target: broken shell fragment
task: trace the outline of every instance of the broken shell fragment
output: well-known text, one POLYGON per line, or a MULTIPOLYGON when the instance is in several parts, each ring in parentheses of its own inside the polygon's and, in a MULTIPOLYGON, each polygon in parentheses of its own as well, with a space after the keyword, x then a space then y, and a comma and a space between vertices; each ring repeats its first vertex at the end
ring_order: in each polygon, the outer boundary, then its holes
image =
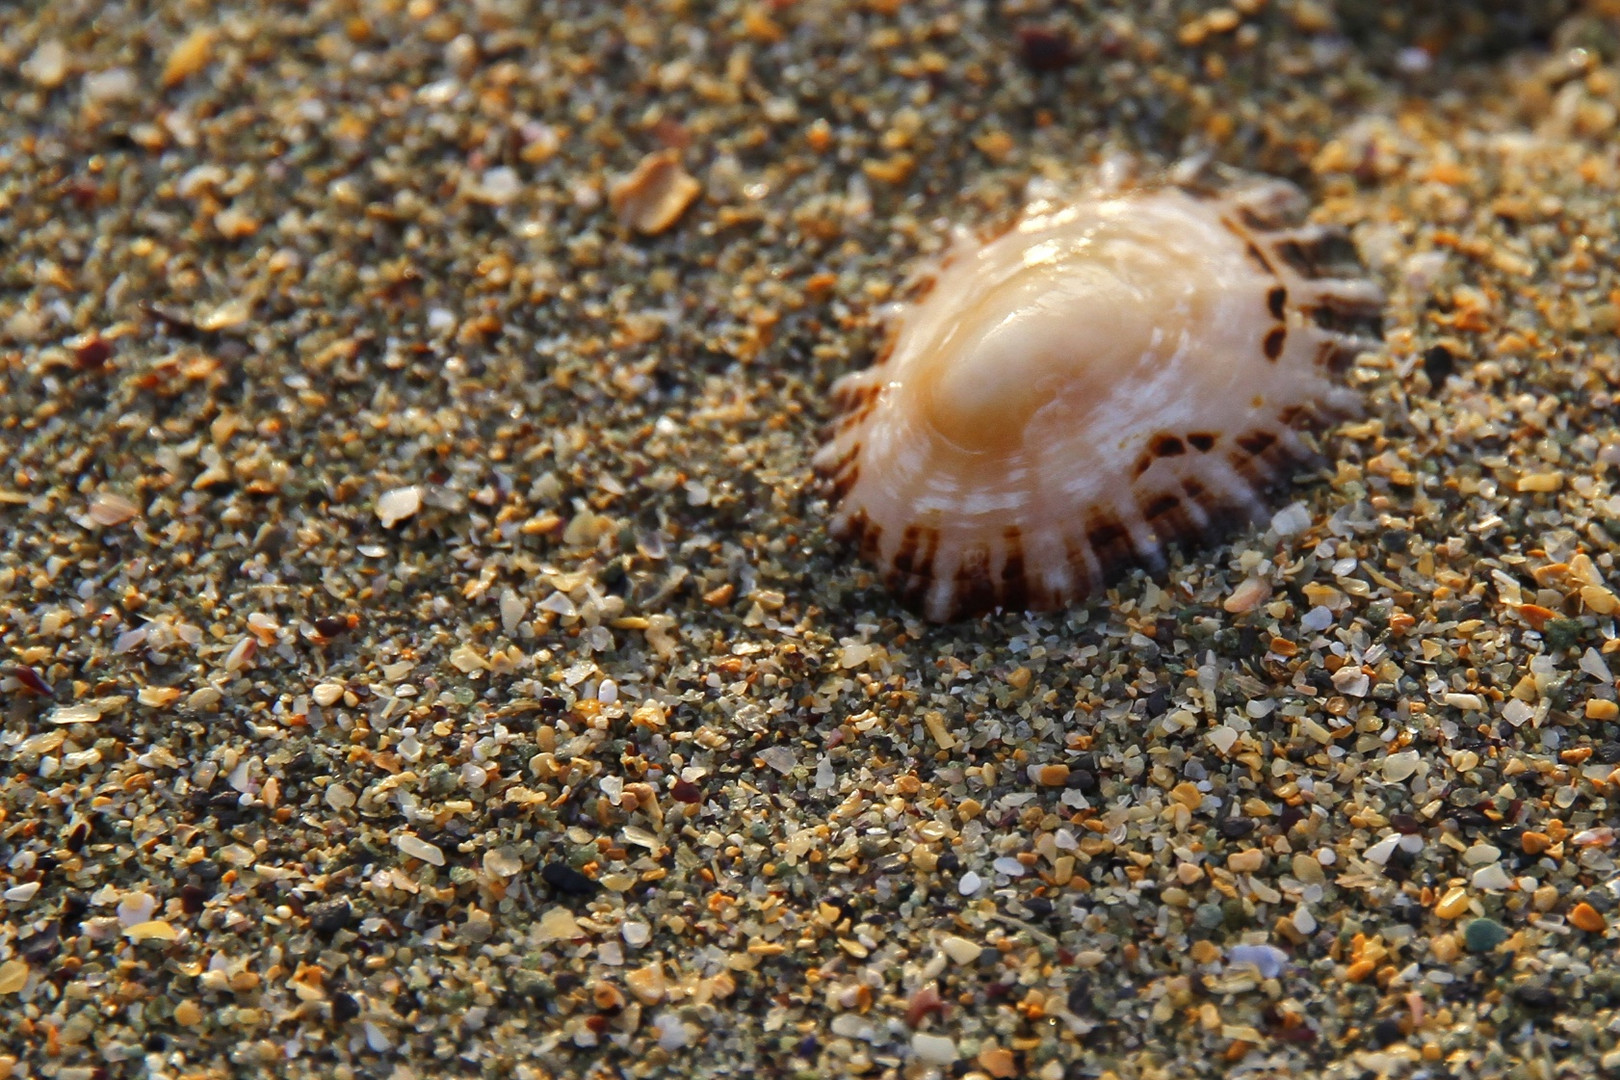
POLYGON ((655 235, 669 229, 702 191, 700 183, 683 169, 676 151, 666 150, 645 156, 632 172, 615 182, 608 191, 609 203, 620 224, 648 235, 655 235))

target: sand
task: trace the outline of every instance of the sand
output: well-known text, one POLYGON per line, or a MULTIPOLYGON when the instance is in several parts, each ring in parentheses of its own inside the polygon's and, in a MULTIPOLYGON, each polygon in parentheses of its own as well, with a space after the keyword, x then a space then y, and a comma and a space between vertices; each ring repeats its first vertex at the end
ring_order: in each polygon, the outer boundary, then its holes
POLYGON ((835 2, 612 5, 380 2, 242 5, 34 3, 0 13, 0 1077, 473 1076, 1587 1077, 1620 1068, 1615 798, 1620 777, 1616 224, 1620 17, 1611 2, 1398 7, 1322 0, 1139 4, 835 2), (1029 184, 1072 185, 1121 152, 1151 166, 1193 155, 1291 179, 1352 236, 1389 299, 1386 345, 1350 373, 1369 410, 1319 436, 1326 464, 1277 495, 1278 515, 1068 611, 931 627, 905 612, 825 530, 830 510, 808 472, 833 379, 871 359, 884 311, 960 225, 992 225, 1016 214, 1029 184))

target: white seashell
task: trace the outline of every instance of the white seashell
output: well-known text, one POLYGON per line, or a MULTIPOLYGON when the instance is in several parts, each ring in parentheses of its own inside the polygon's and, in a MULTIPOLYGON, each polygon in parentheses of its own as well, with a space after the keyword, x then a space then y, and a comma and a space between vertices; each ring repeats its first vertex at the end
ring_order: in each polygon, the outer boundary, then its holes
POLYGON ((1050 609, 1097 593, 1129 565, 1161 566, 1167 542, 1201 540, 1263 513, 1262 493, 1311 454, 1295 429, 1356 411, 1360 398, 1335 379, 1361 351, 1380 348, 1382 292, 1366 279, 1342 230, 1302 223, 1306 200, 1281 180, 1250 178, 1208 190, 1191 168, 1163 186, 1104 190, 1065 204, 1035 203, 1011 228, 989 239, 954 245, 922 297, 896 310, 887 347, 872 368, 843 377, 833 388, 840 417, 814 463, 841 500, 830 529, 882 569, 887 584, 930 619, 945 620, 1000 608, 1050 609))

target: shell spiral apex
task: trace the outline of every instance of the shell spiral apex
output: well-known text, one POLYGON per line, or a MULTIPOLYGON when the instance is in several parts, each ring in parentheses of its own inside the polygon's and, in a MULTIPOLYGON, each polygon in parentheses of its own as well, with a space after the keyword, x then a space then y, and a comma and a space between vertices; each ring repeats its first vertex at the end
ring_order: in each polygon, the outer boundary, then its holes
POLYGON ((1304 223, 1305 201, 1298 189, 1278 179, 1247 177, 1213 189, 1186 182, 1096 192, 1068 202, 1032 204, 1012 227, 992 238, 953 246, 921 296, 898 311, 878 361, 834 384, 837 417, 813 463, 839 500, 831 532, 856 545, 905 603, 937 622, 1003 608, 1050 609, 1096 594, 1130 565, 1162 566, 1165 545, 1212 539, 1263 511, 1262 493, 1311 456, 1297 430, 1353 413, 1360 399, 1338 379, 1359 353, 1380 348, 1383 295, 1364 275, 1348 236, 1338 228, 1304 223))

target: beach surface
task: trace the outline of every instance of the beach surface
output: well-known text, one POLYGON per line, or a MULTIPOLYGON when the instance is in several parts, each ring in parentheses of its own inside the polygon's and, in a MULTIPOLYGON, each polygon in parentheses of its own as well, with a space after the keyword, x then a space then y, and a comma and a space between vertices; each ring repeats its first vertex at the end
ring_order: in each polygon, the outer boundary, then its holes
POLYGON ((0 1078, 853 1076, 1153 1080, 1192 1077, 1584 1078, 1620 1074, 1620 888, 1614 848, 1620 790, 1620 416, 1620 6, 1609 0, 1467 6, 1316 0, 1059 4, 896 0, 614 4, 360 0, 219 4, 15 3, 0 11, 0 1078), (1277 515, 1067 611, 930 626, 895 605, 868 566, 827 538, 828 504, 809 473, 833 379, 873 358, 885 314, 962 227, 1007 223, 1031 190, 1076 190, 1122 154, 1149 170, 1192 156, 1297 182, 1319 221, 1346 227, 1388 299, 1386 345, 1349 372, 1368 409, 1319 435, 1325 463, 1276 496, 1277 515))

